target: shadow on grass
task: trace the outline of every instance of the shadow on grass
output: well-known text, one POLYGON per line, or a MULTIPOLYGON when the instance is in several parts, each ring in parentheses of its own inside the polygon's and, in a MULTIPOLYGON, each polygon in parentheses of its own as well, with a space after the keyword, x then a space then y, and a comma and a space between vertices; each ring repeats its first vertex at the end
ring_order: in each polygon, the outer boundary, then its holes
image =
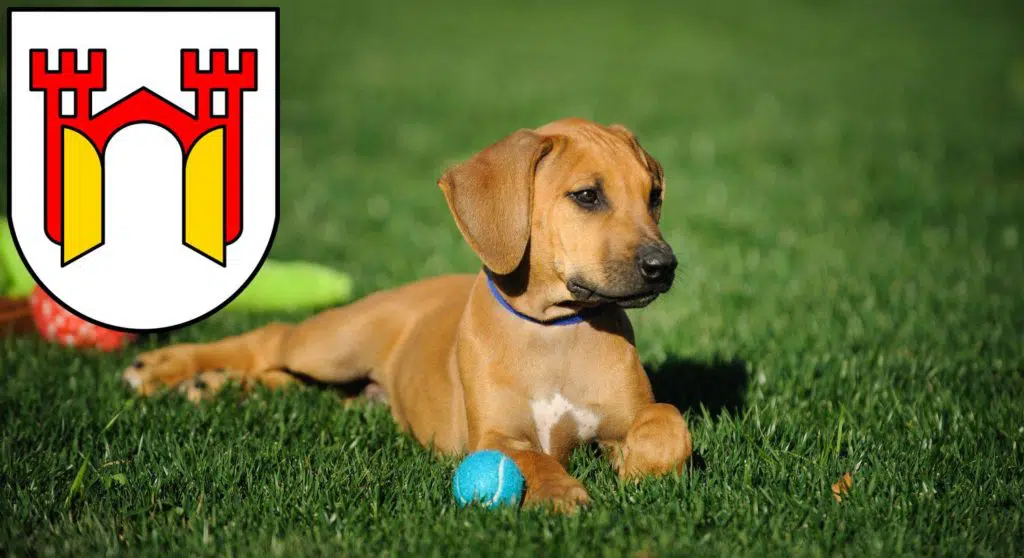
MULTIPOLYGON (((710 416, 715 419, 723 412, 737 415, 744 408, 744 397, 749 378, 746 362, 735 358, 728 360, 717 358, 710 362, 702 362, 671 355, 658 365, 646 364, 645 369, 651 382, 656 401, 674 405, 683 413, 689 412, 691 427, 703 418, 702 407, 707 409, 710 416)), ((705 459, 696 449, 691 458, 690 468, 702 472, 706 467, 705 459)))
POLYGON ((649 364, 645 367, 653 389, 656 401, 672 404, 685 413, 689 411, 692 418, 698 421, 701 414, 701 406, 707 409, 711 417, 718 417, 724 410, 734 415, 743 409, 745 392, 749 380, 746 363, 739 359, 726 360, 717 358, 711 362, 702 362, 671 355, 658 365, 649 364))

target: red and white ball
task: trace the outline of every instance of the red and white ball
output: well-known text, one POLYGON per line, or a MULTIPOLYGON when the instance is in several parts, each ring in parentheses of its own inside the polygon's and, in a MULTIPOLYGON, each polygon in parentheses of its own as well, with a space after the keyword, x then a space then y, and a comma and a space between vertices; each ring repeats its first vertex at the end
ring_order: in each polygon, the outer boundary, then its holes
POLYGON ((30 305, 32 316, 36 329, 42 337, 50 341, 77 348, 94 348, 105 351, 117 350, 129 343, 135 335, 112 330, 96 325, 73 314, 51 298, 40 287, 36 286, 30 296, 30 305))

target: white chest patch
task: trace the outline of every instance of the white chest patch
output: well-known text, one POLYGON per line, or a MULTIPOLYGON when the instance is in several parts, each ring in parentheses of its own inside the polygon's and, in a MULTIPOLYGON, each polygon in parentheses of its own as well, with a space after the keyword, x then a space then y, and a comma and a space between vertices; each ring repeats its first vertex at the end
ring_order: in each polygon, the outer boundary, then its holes
POLYGON ((597 434, 597 430, 600 423, 600 415, 590 410, 574 406, 571 402, 556 391, 548 400, 535 400, 530 403, 539 441, 544 452, 550 454, 551 450, 551 438, 552 430, 566 414, 570 415, 576 424, 578 437, 582 441, 589 441, 597 434))

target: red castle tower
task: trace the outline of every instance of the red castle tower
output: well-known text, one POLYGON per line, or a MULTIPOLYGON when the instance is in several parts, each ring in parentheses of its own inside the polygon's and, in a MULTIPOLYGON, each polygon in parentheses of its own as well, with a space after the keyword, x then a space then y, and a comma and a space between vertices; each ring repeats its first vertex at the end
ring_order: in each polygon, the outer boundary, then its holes
POLYGON ((103 245, 103 163, 105 150, 113 134, 135 123, 149 123, 162 127, 174 136, 182 150, 184 215, 182 243, 222 265, 226 265, 225 246, 237 240, 242 231, 242 122, 243 92, 256 90, 256 50, 241 50, 238 71, 227 69, 227 50, 210 50, 210 70, 198 69, 198 49, 181 50, 181 90, 195 92, 195 111, 192 115, 144 86, 94 115, 92 111, 92 92, 106 90, 106 50, 89 49, 89 69, 80 72, 76 67, 76 50, 60 49, 58 71, 47 70, 47 50, 31 50, 31 90, 45 93, 45 161, 44 192, 45 229, 48 239, 62 246, 62 266, 103 245), (71 114, 61 114, 61 92, 73 92, 75 108, 71 114), (213 92, 223 92, 225 102, 223 115, 213 115, 213 92))

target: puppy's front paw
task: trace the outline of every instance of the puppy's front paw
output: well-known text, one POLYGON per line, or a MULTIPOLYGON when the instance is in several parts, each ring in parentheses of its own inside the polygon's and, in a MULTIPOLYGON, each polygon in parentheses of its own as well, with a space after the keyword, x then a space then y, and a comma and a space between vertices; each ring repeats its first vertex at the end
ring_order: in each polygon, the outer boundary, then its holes
POLYGON ((529 486, 523 504, 528 506, 551 505, 555 511, 563 513, 571 513, 581 506, 586 506, 590 504, 590 499, 586 490, 578 480, 568 476, 564 476, 539 482, 534 486, 529 486))
POLYGON ((122 374, 122 381, 129 387, 141 395, 150 395, 156 392, 160 387, 172 387, 195 375, 197 371, 194 364, 189 347, 182 345, 169 347, 141 354, 136 359, 122 374))
POLYGON ((687 423, 677 408, 669 404, 657 403, 648 407, 638 414, 627 435, 626 441, 622 448, 622 458, 618 461, 620 477, 624 479, 638 479, 644 476, 682 472, 684 465, 691 459, 693 444, 687 423))

